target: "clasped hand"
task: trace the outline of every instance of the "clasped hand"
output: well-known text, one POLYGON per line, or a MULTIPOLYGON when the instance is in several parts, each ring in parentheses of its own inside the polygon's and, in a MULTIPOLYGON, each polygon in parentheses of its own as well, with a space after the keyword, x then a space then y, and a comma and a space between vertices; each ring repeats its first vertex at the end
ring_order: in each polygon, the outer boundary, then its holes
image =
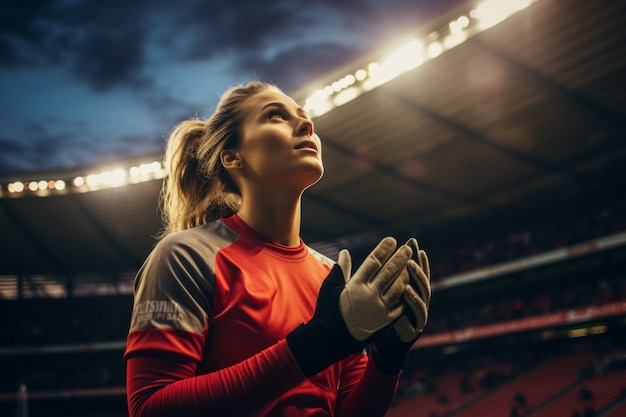
POLYGON ((343 272, 346 285, 340 296, 340 310, 349 331, 356 340, 363 341, 393 322, 397 335, 403 343, 414 341, 423 330, 426 325, 431 294, 429 262, 425 252, 419 249, 417 241, 413 238, 396 250, 396 240, 388 236, 380 242, 364 261, 354 274, 350 276, 351 266, 351 258, 348 250, 341 250, 337 261, 343 272))
POLYGON ((387 366, 387 359, 394 357, 397 344, 402 352, 409 350, 403 339, 416 337, 425 325, 430 295, 429 273, 425 273, 423 267, 427 268, 427 257, 410 241, 396 250, 397 244, 395 238, 387 237, 380 242, 355 272, 351 275, 352 262, 348 250, 342 250, 335 265, 321 286, 314 314, 310 321, 299 326, 287 335, 286 340, 303 372, 310 376, 349 354, 358 352, 373 342, 382 348, 377 362, 384 370, 397 368, 395 362, 387 366), (390 346, 386 341, 391 331, 393 333, 390 346), (396 328, 390 324, 396 323, 396 328))

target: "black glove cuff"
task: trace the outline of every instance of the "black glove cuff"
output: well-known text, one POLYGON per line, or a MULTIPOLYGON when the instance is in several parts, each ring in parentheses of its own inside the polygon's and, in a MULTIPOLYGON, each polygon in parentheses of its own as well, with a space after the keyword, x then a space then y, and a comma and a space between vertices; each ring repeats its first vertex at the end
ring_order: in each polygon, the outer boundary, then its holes
POLYGON ((411 348, 415 342, 419 339, 420 333, 415 340, 406 343, 401 341, 395 333, 395 331, 392 327, 386 330, 387 334, 383 334, 380 339, 375 342, 371 345, 370 355, 378 371, 383 374, 388 375, 396 375, 400 373, 404 365, 411 348), (379 349, 383 349, 386 353, 382 353, 379 349))
POLYGON ((369 341, 358 342, 351 335, 340 312, 339 303, 340 294, 344 287, 344 279, 342 269, 336 264, 320 289, 316 310, 312 319, 308 323, 303 324, 287 335, 286 340, 303 372, 309 377, 313 375, 352 353, 358 353, 369 341))
POLYGON ((329 366, 333 363, 341 358, 341 354, 331 352, 332 341, 328 338, 320 335, 320 331, 314 323, 303 324, 287 335, 286 340, 295 358, 303 372, 310 377, 329 366))

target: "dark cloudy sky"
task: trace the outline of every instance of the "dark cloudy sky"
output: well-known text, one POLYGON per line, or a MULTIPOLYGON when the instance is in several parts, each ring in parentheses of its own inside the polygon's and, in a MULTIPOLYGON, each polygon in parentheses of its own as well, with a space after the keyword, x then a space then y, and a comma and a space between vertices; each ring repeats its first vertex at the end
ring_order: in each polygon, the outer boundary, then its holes
POLYGON ((366 53, 417 29, 419 25, 459 1, 453 0, 219 0, 2 0, 0 7, 0 173, 80 166, 127 156, 162 151, 166 134, 177 121, 194 115, 207 116, 216 103, 218 94, 231 85, 253 79, 272 81, 288 92, 366 53))

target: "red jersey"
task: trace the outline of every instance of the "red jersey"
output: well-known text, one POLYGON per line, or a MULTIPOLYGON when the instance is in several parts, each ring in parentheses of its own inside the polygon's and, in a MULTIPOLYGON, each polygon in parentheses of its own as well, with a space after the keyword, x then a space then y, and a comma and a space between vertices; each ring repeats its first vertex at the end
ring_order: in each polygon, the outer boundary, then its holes
POLYGON ((312 318, 321 284, 335 263, 302 243, 296 247, 287 247, 269 241, 249 227, 236 215, 203 226, 168 235, 156 245, 137 275, 134 304, 126 350, 128 403, 131 416, 286 416, 382 416, 393 398, 398 377, 379 374, 365 354, 352 355, 309 378, 303 374, 285 340, 286 335, 312 318))

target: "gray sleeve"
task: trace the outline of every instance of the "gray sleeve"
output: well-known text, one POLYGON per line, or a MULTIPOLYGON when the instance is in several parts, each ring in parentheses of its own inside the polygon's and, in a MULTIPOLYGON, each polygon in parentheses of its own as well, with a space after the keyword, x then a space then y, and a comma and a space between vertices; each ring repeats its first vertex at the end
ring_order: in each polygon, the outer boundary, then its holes
POLYGON ((134 302, 130 331, 142 328, 172 328, 202 334, 207 328, 215 275, 214 268, 217 249, 206 243, 208 237, 205 232, 201 237, 198 230, 177 233, 168 236, 159 242, 144 263, 136 276, 134 302))

